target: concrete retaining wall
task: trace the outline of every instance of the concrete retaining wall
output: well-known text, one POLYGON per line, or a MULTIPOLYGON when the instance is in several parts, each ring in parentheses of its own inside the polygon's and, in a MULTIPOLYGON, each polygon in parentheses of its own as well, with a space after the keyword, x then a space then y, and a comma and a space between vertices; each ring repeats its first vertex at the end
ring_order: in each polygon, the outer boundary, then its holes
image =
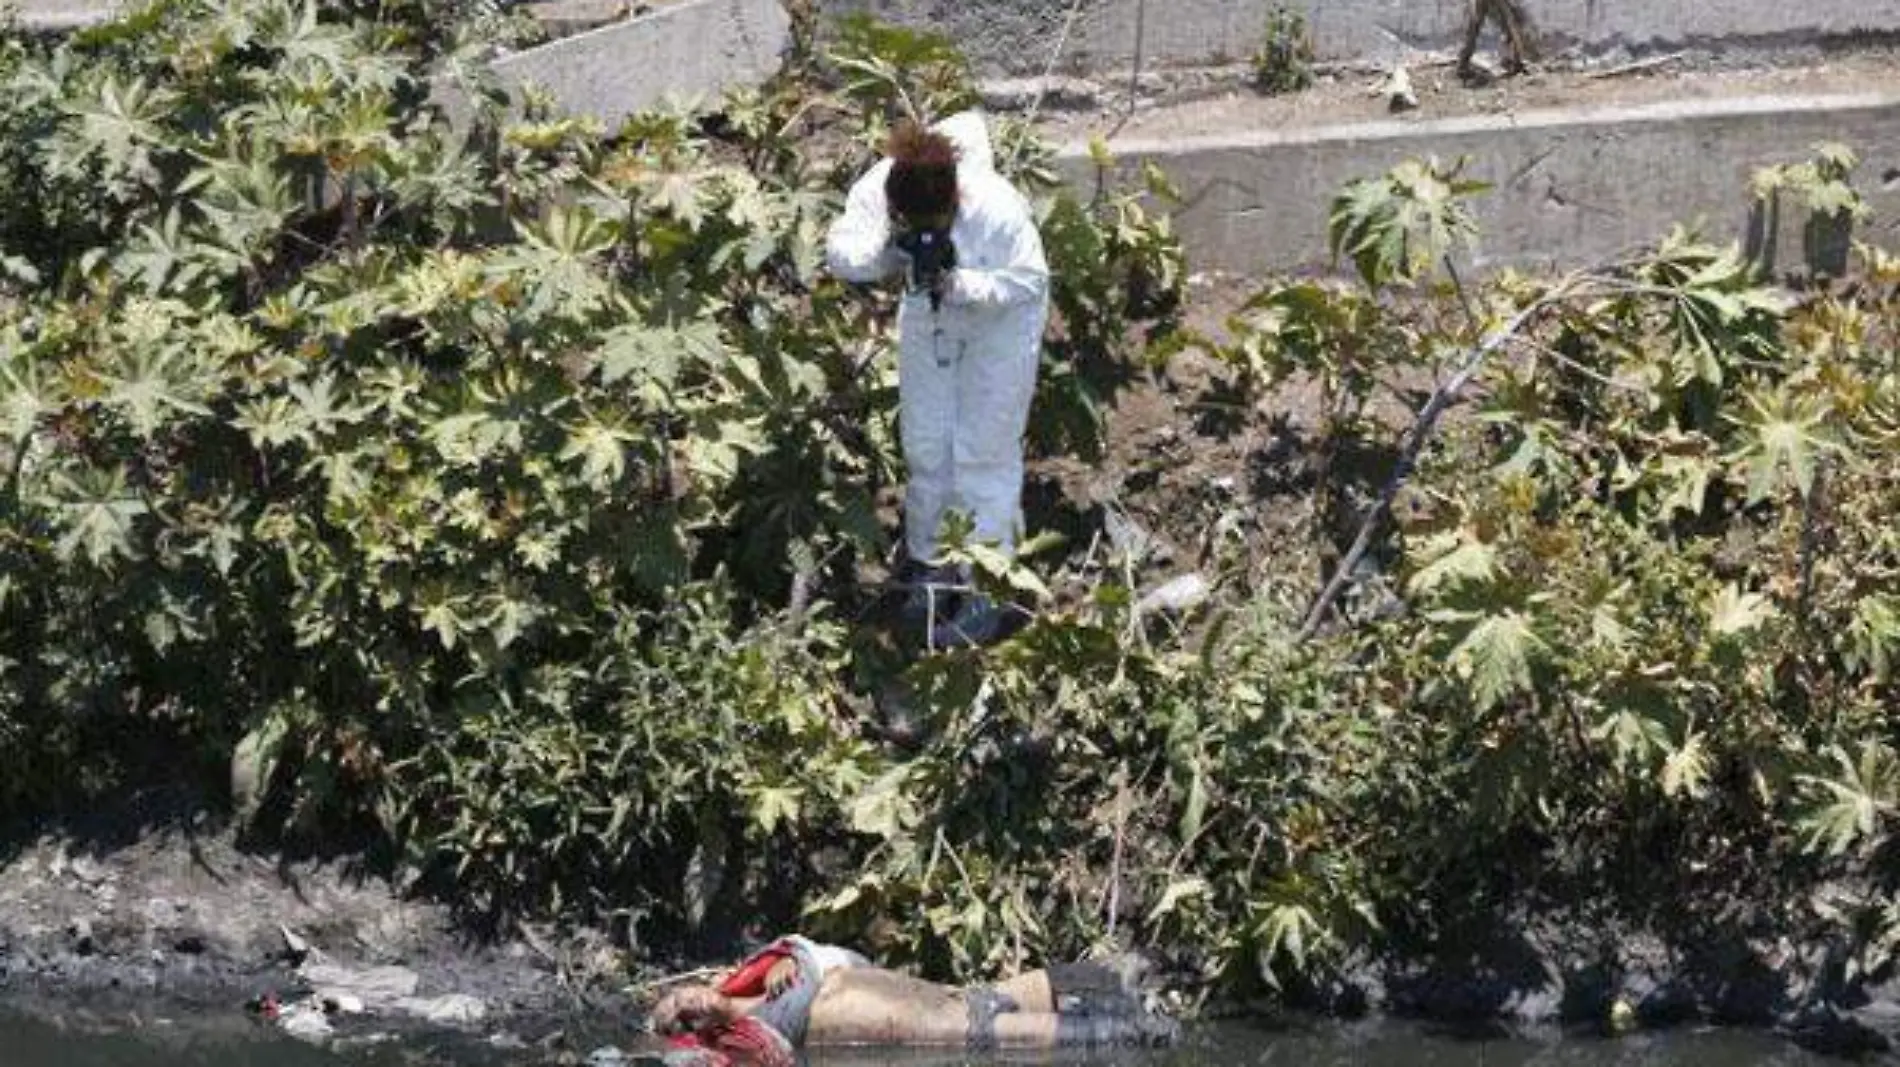
POLYGON ((791 22, 781 0, 673 0, 653 12, 499 59, 492 66, 504 84, 514 86, 530 80, 550 90, 567 108, 595 115, 611 124, 661 102, 666 96, 716 95, 729 86, 758 83, 777 71, 791 40, 791 22))
POLYGON ((23 27, 39 31, 68 31, 108 20, 117 14, 122 5, 111 0, 16 0, 11 6, 23 27))
MULTIPOLYGON (((1747 180, 1760 164, 1805 160, 1818 140, 1845 141, 1863 154, 1859 183, 1876 208, 1875 225, 1890 239, 1900 215, 1900 92, 1858 96, 1744 99, 1465 118, 1422 123, 1381 122, 1306 131, 1255 131, 1195 139, 1114 144, 1124 167, 1153 158, 1176 180, 1188 201, 1175 218, 1195 269, 1250 274, 1327 265, 1326 217, 1330 195, 1349 180, 1382 172, 1409 157, 1470 157, 1472 175, 1495 186, 1477 202, 1484 236, 1479 266, 1535 264, 1572 265, 1605 259, 1635 244, 1654 241, 1673 223, 1706 220, 1706 234, 1723 239, 1743 237, 1749 220, 1747 180)), ((1063 168, 1075 179, 1090 179, 1086 150, 1076 145, 1064 151, 1063 168)))
MULTIPOLYGON (((1060 72, 1076 73, 1129 68, 1135 54, 1138 27, 1146 65, 1170 66, 1244 60, 1258 48, 1269 12, 1282 5, 1307 12, 1319 54, 1326 59, 1386 59, 1411 49, 1444 50, 1459 42, 1470 0, 1147 0, 1144 20, 1141 0, 1083 0, 1060 72)), ((1667 48, 1701 44, 1800 43, 1861 32, 1900 33, 1900 0, 1524 0, 1524 6, 1549 45, 1598 52, 1621 46, 1667 48)), ((820 0, 827 16, 866 11, 886 20, 936 29, 952 35, 984 72, 1039 73, 1046 64, 1074 0, 820 0)))

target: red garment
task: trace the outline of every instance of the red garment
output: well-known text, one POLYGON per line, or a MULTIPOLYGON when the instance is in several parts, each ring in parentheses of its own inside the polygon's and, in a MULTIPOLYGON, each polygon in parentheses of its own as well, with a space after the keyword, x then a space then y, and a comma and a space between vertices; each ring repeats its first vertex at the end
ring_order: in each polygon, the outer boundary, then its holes
POLYGON ((747 959, 715 988, 724 996, 753 998, 766 996, 766 979, 773 966, 782 959, 795 958, 795 951, 789 941, 782 939, 762 949, 747 959))
MULTIPOLYGON (((706 1067, 796 1067, 796 1055, 788 1041, 769 1025, 750 1017, 742 1017, 729 1024, 709 1032, 680 1035, 668 1040, 673 1049, 702 1055, 680 1058, 680 1062, 706 1067)), ((669 1062, 675 1062, 674 1056, 668 1055, 669 1062)))
MULTIPOLYGON (((767 1023, 746 1015, 722 1028, 672 1037, 668 1043, 682 1055, 668 1055, 667 1060, 675 1067, 796 1067, 796 1054, 788 1039, 767 1023)), ((796 953, 789 941, 780 940, 754 954, 717 985, 716 990, 724 996, 751 998, 766 996, 766 977, 780 959, 795 958, 796 953)))

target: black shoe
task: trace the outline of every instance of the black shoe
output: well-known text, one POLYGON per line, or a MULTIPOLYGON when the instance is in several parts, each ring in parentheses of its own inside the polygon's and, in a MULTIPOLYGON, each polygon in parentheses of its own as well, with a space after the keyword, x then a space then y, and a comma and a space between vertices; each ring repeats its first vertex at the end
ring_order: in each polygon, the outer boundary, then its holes
POLYGON ((899 617, 906 628, 915 631, 941 627, 956 614, 965 582, 957 568, 948 565, 936 566, 908 562, 899 572, 898 586, 906 591, 899 617))
POLYGON ((937 651, 962 647, 982 647, 994 643, 1002 637, 1009 619, 1009 608, 996 603, 986 596, 976 594, 967 598, 953 616, 934 627, 928 635, 930 647, 937 651))

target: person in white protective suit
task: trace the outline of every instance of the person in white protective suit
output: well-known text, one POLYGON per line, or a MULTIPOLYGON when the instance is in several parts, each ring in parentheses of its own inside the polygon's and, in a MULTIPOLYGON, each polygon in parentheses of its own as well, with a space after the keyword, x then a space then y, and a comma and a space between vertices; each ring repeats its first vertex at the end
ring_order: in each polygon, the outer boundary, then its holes
MULTIPOLYGON (((833 274, 849 282, 872 283, 903 273, 909 282, 899 313, 900 436, 910 475, 905 502, 905 535, 912 589, 906 613, 936 617, 931 591, 961 579, 939 565, 938 536, 946 512, 953 507, 970 515, 976 539, 1012 552, 1020 525, 1024 438, 1048 313, 1049 271, 1028 200, 995 170, 987 124, 980 114, 966 111, 927 130, 915 124, 900 125, 892 134, 886 157, 855 183, 828 240, 828 262, 833 274)), ((986 597, 971 595, 930 630, 932 644, 986 643, 999 635, 1006 617, 986 597)))

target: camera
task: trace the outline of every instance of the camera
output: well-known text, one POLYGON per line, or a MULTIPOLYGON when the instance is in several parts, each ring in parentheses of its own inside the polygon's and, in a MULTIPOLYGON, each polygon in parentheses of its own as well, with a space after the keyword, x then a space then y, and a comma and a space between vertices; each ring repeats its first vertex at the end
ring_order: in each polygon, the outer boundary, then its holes
POLYGON ((910 265, 909 291, 929 293, 932 311, 940 310, 949 273, 957 266, 956 249, 947 228, 915 228, 900 233, 895 240, 896 247, 908 257, 910 265))

